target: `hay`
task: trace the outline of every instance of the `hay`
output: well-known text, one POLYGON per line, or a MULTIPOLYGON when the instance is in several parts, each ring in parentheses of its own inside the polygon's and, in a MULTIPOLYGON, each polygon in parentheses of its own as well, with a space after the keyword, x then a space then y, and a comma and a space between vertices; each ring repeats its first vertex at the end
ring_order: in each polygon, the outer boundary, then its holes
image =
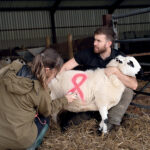
POLYGON ((144 149, 145 150, 149 150, 150 148, 150 118, 146 115, 138 118, 130 118, 124 117, 123 124, 118 128, 120 129, 112 130, 108 135, 100 136, 97 133, 97 128, 95 127, 97 124, 96 120, 90 120, 83 122, 79 125, 77 126, 73 125, 64 133, 61 132, 60 129, 53 124, 49 132, 45 138, 42 145, 41 144, 40 150, 93 150, 140 150, 144 149))
MULTIPOLYGON (((97 133, 97 127, 99 123, 94 119, 83 121, 78 125, 71 125, 66 132, 62 133, 57 125, 53 123, 52 122, 51 127, 44 140, 39 150, 150 150, 150 110, 149 110, 138 108, 134 106, 129 106, 127 113, 127 114, 131 114, 128 116, 124 116, 123 121, 121 126, 113 130, 108 134, 103 136, 99 136, 97 133)), ((150 97, 141 95, 140 95, 133 101, 142 104, 146 104, 150 105, 150 97)))

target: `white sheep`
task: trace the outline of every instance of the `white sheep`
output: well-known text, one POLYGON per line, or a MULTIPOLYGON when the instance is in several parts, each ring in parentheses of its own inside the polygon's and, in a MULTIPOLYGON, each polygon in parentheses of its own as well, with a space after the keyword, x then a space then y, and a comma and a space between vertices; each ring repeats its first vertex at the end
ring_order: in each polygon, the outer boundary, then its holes
POLYGON ((2 57, 0 60, 0 69, 6 66, 12 62, 12 61, 17 60, 18 62, 23 64, 24 66, 26 64, 24 60, 21 58, 19 58, 19 57, 12 60, 13 57, 8 56, 6 57, 2 57))
MULTIPOLYGON (((4 65, 4 66, 1 67, 3 68, 0 68, 0 76, 6 72, 9 68, 11 64, 11 62, 9 62, 9 63, 4 65)), ((12 61, 16 63, 23 64, 24 65, 25 64, 24 60, 20 59, 15 59, 17 60, 12 61)))
MULTIPOLYGON (((53 101, 57 98, 63 97, 66 93, 71 92, 77 92, 77 99, 67 105, 64 109, 73 112, 94 111, 98 110, 100 114, 102 119, 99 125, 99 130, 103 132, 103 133, 107 133, 108 110, 112 107, 118 104, 118 102, 119 102, 123 92, 124 92, 125 88, 124 84, 114 75, 112 75, 109 77, 105 76, 104 69, 97 68, 99 69, 94 70, 80 71, 75 70, 71 70, 63 72, 60 74, 58 74, 56 78, 52 80, 49 84, 49 88, 51 89, 51 97, 53 101), (76 89, 74 87, 76 83, 76 86, 80 86, 76 89), (81 86, 81 82, 82 80, 83 82, 81 86), (85 81, 83 81, 84 77, 85 81), (77 79, 74 78, 77 77, 77 79)), ((124 57, 120 55, 119 56, 112 60, 110 62, 107 66, 107 67, 111 66, 118 67, 122 73, 126 74, 124 75, 134 76, 140 71, 141 67, 134 57, 124 57)), ((57 117, 57 113, 52 115, 54 116, 52 117, 57 117)))
POLYGON ((11 61, 10 57, 2 57, 2 59, 0 61, 0 69, 11 63, 11 61))

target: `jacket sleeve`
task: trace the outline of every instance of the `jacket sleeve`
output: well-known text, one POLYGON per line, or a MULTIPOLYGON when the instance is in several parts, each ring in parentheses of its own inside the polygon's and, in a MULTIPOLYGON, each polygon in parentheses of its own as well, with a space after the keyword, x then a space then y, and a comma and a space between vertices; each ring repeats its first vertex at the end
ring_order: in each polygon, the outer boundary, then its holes
POLYGON ((67 99, 64 97, 57 99, 51 101, 51 113, 54 113, 59 111, 67 105, 68 103, 67 99))
POLYGON ((67 99, 65 97, 54 100, 51 100, 50 96, 48 92, 44 92, 48 94, 43 94, 45 95, 41 97, 43 98, 41 98, 38 110, 40 114, 44 115, 46 117, 56 112, 58 112, 62 109, 64 109, 62 108, 68 104, 68 103, 67 99))

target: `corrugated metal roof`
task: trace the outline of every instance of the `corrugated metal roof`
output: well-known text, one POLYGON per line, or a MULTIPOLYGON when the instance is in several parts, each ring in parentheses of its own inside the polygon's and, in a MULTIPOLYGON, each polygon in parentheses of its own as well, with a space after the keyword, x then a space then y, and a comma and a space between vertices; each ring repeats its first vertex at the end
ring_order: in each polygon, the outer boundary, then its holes
POLYGON ((49 0, 51 1, 45 0, 40 1, 38 0, 30 0, 32 1, 28 0, 0 0, 0 8, 31 8, 42 7, 46 7, 50 6, 50 7, 54 4, 55 0, 49 0))
POLYGON ((142 7, 150 6, 150 0, 0 0, 0 9, 5 8, 49 8, 53 7, 55 3, 59 3, 58 8, 56 9, 68 8, 79 7, 77 8, 88 7, 109 7, 118 2, 119 4, 117 8, 122 7, 142 7))

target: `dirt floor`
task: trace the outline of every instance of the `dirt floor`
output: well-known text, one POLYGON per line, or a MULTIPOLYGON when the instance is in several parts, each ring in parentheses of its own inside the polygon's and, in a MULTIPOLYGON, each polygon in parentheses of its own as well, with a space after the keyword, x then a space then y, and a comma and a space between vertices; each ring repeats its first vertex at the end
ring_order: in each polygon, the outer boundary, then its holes
MULTIPOLYGON (((94 119, 86 120, 82 121, 79 125, 74 125, 70 126, 66 132, 62 133, 60 129, 56 124, 52 123, 50 129, 45 137, 43 142, 39 150, 150 150, 150 110, 136 107, 134 106, 129 106, 127 113, 129 115, 125 115, 121 126, 116 128, 106 135, 98 135, 97 132, 97 127, 99 123, 98 121, 94 119)), ((139 104, 150 105, 150 96, 139 95, 136 99, 132 101, 139 104)), ((139 88, 144 85, 145 82, 140 82, 140 84, 139 88)), ((150 88, 148 87, 145 91, 149 92, 150 88)))

